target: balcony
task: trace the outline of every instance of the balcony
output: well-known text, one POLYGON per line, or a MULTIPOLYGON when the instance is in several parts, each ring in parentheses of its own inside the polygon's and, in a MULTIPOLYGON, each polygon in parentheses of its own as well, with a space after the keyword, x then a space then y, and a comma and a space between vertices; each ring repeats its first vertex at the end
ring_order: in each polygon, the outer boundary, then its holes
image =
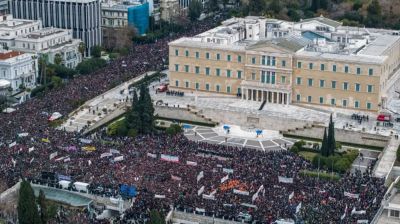
POLYGON ((278 84, 262 83, 259 81, 255 81, 243 80, 241 83, 241 87, 258 89, 273 90, 277 90, 287 92, 291 92, 292 87, 291 86, 290 84, 278 84))

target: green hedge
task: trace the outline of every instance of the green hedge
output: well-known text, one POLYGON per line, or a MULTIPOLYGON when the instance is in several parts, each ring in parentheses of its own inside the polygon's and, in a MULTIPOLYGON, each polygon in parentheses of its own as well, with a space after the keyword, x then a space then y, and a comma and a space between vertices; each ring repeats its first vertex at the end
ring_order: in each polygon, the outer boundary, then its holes
POLYGON ((317 178, 319 177, 320 179, 329 180, 333 180, 338 181, 340 180, 340 176, 336 173, 330 173, 314 171, 306 170, 301 170, 299 173, 300 176, 310 177, 317 178))
POLYGON ((400 161, 400 146, 399 144, 396 154, 396 158, 399 163, 400 161))
POLYGON ((318 165, 321 169, 332 170, 332 167, 335 172, 344 173, 350 169, 354 161, 358 156, 358 151, 354 150, 350 150, 352 151, 347 151, 340 154, 336 154, 332 156, 327 157, 320 155, 315 156, 312 162, 312 163, 317 169, 318 165))
MULTIPOLYGON (((371 149, 369 150, 383 151, 384 147, 373 146, 367 145, 359 144, 344 142, 336 141, 339 143, 343 146, 348 146, 358 148, 371 149)), ((321 139, 308 137, 283 133, 283 136, 288 138, 292 138, 296 139, 305 140, 319 142, 321 142, 321 139)))

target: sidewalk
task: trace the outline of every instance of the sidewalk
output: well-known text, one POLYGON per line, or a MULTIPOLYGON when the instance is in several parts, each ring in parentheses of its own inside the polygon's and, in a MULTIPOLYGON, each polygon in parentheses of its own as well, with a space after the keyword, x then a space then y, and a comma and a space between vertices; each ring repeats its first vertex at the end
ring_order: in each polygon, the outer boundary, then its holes
POLYGON ((397 149, 400 143, 400 140, 396 140, 393 136, 389 142, 389 143, 382 153, 382 155, 380 159, 376 165, 376 167, 373 173, 374 177, 386 178, 387 176, 390 172, 396 159, 396 155, 397 149))

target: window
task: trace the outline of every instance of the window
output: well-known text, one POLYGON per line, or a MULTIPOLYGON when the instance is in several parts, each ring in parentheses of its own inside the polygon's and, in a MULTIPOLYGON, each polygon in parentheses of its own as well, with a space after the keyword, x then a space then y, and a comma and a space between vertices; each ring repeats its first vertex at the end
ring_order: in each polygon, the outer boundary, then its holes
POLYGON ((325 86, 325 80, 320 80, 320 88, 324 88, 325 86))
POLYGON ((390 216, 393 217, 399 218, 400 216, 400 211, 394 210, 390 210, 390 216))
POLYGON ((185 65, 185 72, 188 73, 189 71, 189 65, 185 65))
POLYGON ((368 73, 371 77, 373 74, 373 70, 374 69, 370 68, 368 73))
POLYGON ((250 74, 252 75, 252 80, 255 80, 256 78, 256 74, 254 73, 250 74))
POLYGON ((331 105, 336 105, 336 101, 333 97, 331 100, 331 105))
POLYGON ((216 91, 219 92, 220 92, 220 85, 217 84, 216 87, 216 91))
POLYGON ((226 87, 226 92, 229 93, 231 93, 231 87, 229 86, 226 87))
POLYGON ((231 61, 231 55, 227 55, 227 61, 231 61))
POLYGON ((175 82, 175 86, 178 87, 179 87, 179 80, 176 80, 175 82))
POLYGON ((366 105, 367 109, 370 110, 372 109, 372 104, 369 102, 367 102, 366 105))
POLYGON ((312 102, 312 96, 308 96, 307 98, 307 102, 310 103, 312 102))
POLYGON ((356 71, 358 76, 359 75, 361 74, 361 68, 357 67, 356 71))
POLYGON ((331 87, 332 89, 336 89, 336 81, 331 81, 331 87))
POLYGON ((242 71, 237 71, 237 78, 240 79, 241 79, 242 73, 242 71))
POLYGON ((359 101, 355 101, 354 103, 354 107, 357 108, 359 108, 359 101))
POLYGON ((189 88, 189 82, 187 80, 185 83, 185 87, 188 88, 189 88))
POLYGON ((240 94, 241 94, 241 88, 237 88, 237 93, 240 94))
POLYGON ((302 63, 301 62, 297 62, 297 68, 301 68, 302 67, 302 63))
POLYGON ((189 51, 187 49, 185 52, 185 56, 188 57, 189 57, 189 51))
POLYGON ((276 58, 274 57, 270 57, 272 58, 271 65, 272 66, 276 66, 276 58))
POLYGON ((205 70, 206 75, 210 75, 210 68, 208 67, 206 67, 205 70))
POLYGON ((197 91, 200 87, 199 83, 196 83, 195 86, 195 87, 197 91))
POLYGON ((296 101, 299 102, 301 101, 301 96, 302 95, 298 94, 296 96, 296 101))
POLYGON ((261 62, 262 60, 261 64, 264 65, 266 64, 266 61, 265 56, 262 56, 262 59, 261 62))
POLYGON ((256 64, 256 59, 257 58, 253 57, 252 57, 251 61, 252 59, 252 64, 256 64))
POLYGON ((284 60, 282 60, 281 65, 282 67, 286 67, 286 61, 284 60))
POLYGON ((285 76, 281 76, 281 84, 285 84, 286 82, 286 77, 285 76))
POLYGON ((210 59, 210 53, 208 52, 206 52, 206 59, 210 59))
POLYGON ((324 103, 324 98, 323 97, 319 97, 319 103, 322 104, 324 103))
POLYGON ((343 107, 347 107, 347 100, 345 99, 343 100, 342 101, 342 105, 343 107))
POLYGON ((177 64, 175 64, 175 71, 177 71, 178 73, 179 69, 179 65, 177 64))
POLYGON ((308 80, 308 86, 313 86, 313 80, 314 79, 310 78, 308 80))
POLYGON ((367 85, 367 91, 368 93, 372 93, 373 91, 373 85, 367 85))
POLYGON ((239 54, 237 58, 238 62, 239 62, 243 61, 242 60, 240 55, 239 54))
POLYGON ((218 60, 220 60, 220 55, 221 54, 217 53, 216 58, 218 60))
POLYGON ((310 70, 313 69, 313 63, 309 63, 309 68, 310 70))
POLYGON ((218 67, 216 70, 216 76, 220 76, 220 69, 218 67))
POLYGON ((209 91, 210 90, 209 86, 210 87, 208 83, 206 83, 206 90, 209 91))
POLYGON ((356 92, 360 92, 360 84, 356 83, 355 86, 355 90, 356 92))
POLYGON ((343 85, 343 90, 348 90, 348 82, 344 82, 343 85))
POLYGON ((325 64, 321 64, 320 66, 320 70, 323 71, 325 70, 325 64))
POLYGON ((227 78, 230 78, 231 76, 231 70, 227 70, 227 78))
POLYGON ((198 74, 200 73, 200 67, 199 66, 195 66, 195 73, 198 74))
POLYGON ((332 67, 332 71, 335 72, 336 72, 337 68, 336 65, 333 65, 332 67))
POLYGON ((199 52, 195 52, 196 59, 197 58, 199 58, 199 52))
POLYGON ((297 85, 301 85, 302 83, 302 78, 301 77, 297 77, 296 79, 296 83, 297 85))
POLYGON ((175 51, 175 56, 179 56, 179 50, 177 48, 175 51))
POLYGON ((346 65, 344 68, 344 72, 347 73, 349 72, 349 67, 346 65))

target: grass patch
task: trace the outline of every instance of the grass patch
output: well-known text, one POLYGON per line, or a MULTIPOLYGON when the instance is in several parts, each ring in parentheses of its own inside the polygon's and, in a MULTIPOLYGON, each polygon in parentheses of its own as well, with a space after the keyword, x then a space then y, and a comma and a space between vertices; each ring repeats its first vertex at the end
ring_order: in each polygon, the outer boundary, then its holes
POLYGON ((318 153, 314 152, 306 151, 300 151, 299 154, 301 156, 307 160, 311 162, 312 162, 315 156, 317 156, 318 153))

